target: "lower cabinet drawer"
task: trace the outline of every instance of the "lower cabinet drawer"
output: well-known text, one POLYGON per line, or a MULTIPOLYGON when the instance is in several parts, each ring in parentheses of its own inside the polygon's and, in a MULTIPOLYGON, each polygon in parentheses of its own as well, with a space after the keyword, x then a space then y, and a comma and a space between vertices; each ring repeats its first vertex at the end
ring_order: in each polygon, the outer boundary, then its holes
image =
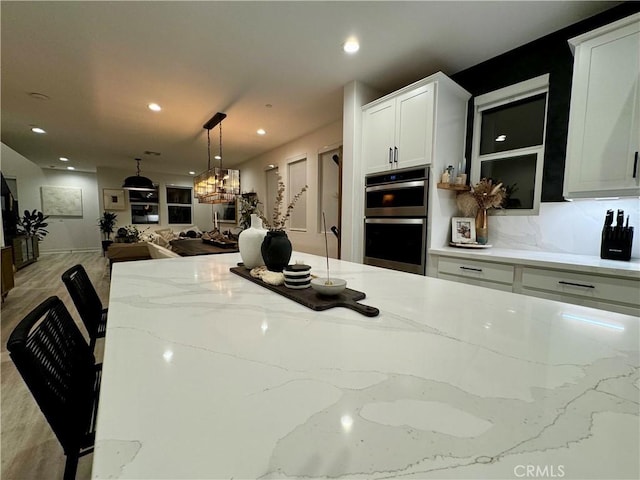
POLYGON ((512 292, 512 285, 483 280, 476 279, 464 277, 463 276, 451 275, 444 273, 439 273, 438 278, 476 286, 484 287, 507 292, 512 292))
POLYGON ((640 282, 636 280, 555 270, 525 267, 523 271, 522 284, 523 288, 551 292, 556 294, 567 295, 624 304, 636 305, 640 304, 640 282))
POLYGON ((502 283, 512 285, 514 276, 514 269, 513 265, 472 260, 444 257, 440 257, 438 264, 438 277, 443 278, 441 274, 453 275, 471 279, 502 283))

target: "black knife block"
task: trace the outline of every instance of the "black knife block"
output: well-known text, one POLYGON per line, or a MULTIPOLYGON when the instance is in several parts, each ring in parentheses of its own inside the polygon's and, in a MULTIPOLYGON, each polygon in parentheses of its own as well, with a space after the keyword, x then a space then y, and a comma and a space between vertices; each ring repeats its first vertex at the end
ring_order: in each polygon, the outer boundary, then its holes
POLYGON ((602 231, 601 252, 600 256, 603 259, 619 260, 630 261, 631 255, 634 227, 621 227, 605 226, 602 231))

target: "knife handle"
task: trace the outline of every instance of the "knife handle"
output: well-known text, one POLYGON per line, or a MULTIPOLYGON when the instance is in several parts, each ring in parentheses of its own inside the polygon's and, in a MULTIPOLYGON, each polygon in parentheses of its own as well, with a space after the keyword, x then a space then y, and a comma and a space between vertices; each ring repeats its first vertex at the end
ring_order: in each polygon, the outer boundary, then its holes
POLYGON ((605 226, 607 227, 612 225, 613 223, 613 217, 614 213, 613 210, 609 209, 608 211, 607 209, 605 220, 605 226))

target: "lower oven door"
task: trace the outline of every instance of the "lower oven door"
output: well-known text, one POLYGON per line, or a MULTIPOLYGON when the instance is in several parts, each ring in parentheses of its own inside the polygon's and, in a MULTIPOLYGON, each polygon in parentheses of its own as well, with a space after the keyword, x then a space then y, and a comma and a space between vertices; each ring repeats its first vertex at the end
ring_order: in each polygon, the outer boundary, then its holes
POLYGON ((426 243, 427 231, 426 218, 367 218, 365 222, 364 235, 364 264, 377 266, 425 275, 426 243))

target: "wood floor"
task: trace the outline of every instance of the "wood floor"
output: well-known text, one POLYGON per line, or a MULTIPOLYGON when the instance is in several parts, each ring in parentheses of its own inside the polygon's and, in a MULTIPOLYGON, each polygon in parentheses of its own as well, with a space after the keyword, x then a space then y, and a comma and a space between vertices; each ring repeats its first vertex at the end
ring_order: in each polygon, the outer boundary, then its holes
MULTIPOLYGON (((6 342, 13 328, 36 306, 51 295, 56 295, 62 299, 88 340, 88 336, 60 277, 65 270, 78 263, 84 266, 104 305, 108 305, 110 277, 107 259, 97 253, 72 253, 41 255, 37 262, 22 269, 16 273, 15 286, 9 293, 1 308, 1 336, 0 340, 1 370, 1 463, 0 479, 5 480, 49 480, 62 479, 64 470, 65 458, 61 447, 10 358, 6 348, 6 342)), ((80 459, 76 480, 90 479, 93 456, 89 454, 80 459)), ((103 340, 98 340, 95 357, 100 360, 102 353, 103 340)))

